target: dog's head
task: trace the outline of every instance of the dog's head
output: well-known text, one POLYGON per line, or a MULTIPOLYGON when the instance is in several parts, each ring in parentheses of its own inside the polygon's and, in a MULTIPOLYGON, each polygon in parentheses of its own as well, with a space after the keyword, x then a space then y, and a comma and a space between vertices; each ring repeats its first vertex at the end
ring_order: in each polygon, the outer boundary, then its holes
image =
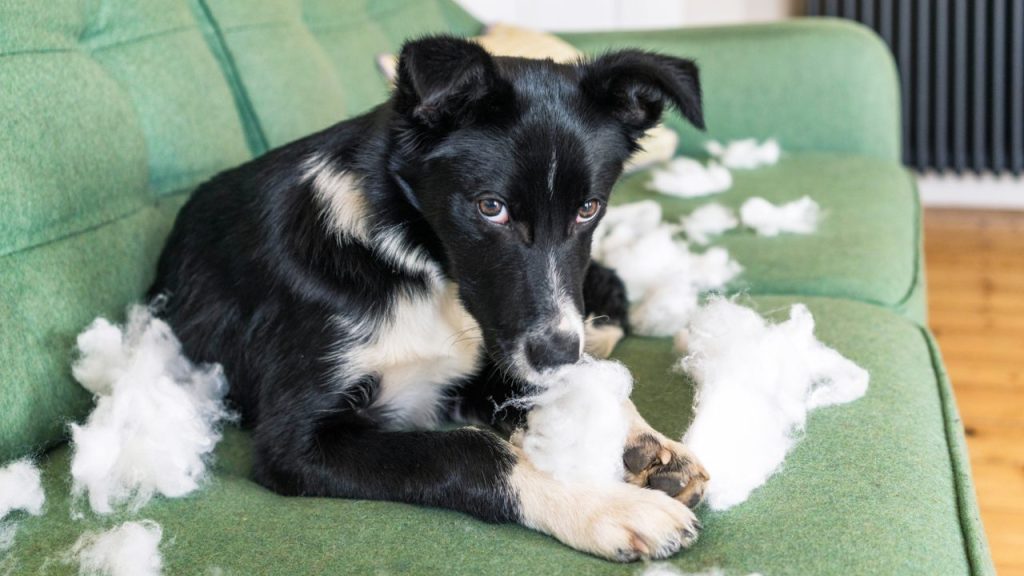
POLYGON ((481 326, 488 350, 495 360, 524 374, 578 360, 583 347, 582 284, 589 263, 591 237, 606 208, 610 191, 644 132, 656 124, 665 108, 673 105, 693 124, 703 129, 699 76, 693 61, 633 50, 614 52, 572 65, 535 60, 493 57, 476 44, 451 37, 432 37, 407 43, 401 53, 393 102, 396 122, 392 127, 395 149, 389 169, 440 240, 447 272, 457 282, 463 303, 481 326))

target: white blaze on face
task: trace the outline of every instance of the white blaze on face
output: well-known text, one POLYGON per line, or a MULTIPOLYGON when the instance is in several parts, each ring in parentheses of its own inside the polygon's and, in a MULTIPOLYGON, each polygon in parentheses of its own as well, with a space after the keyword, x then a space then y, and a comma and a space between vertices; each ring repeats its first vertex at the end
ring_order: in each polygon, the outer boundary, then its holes
POLYGON ((559 332, 575 334, 580 344, 580 353, 582 354, 584 343, 584 324, 582 316, 569 294, 562 281, 561 276, 558 272, 555 256, 550 254, 548 274, 549 284, 557 313, 557 328, 559 332))

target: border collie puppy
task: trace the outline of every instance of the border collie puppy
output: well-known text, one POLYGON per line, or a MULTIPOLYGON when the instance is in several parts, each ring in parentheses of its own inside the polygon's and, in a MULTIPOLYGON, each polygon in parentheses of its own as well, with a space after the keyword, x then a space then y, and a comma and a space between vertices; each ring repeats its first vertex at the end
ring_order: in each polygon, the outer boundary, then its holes
POLYGON ((166 296, 162 311, 193 361, 222 363, 231 384, 231 399, 253 431, 255 481, 280 494, 401 501, 462 511, 488 521, 519 523, 551 535, 574 548, 614 560, 665 557, 694 542, 699 525, 690 509, 700 501, 708 474, 682 445, 653 430, 629 404, 633 419, 624 459, 628 473, 623 483, 603 487, 563 484, 538 470, 502 436, 522 421, 522 413, 495 408, 524 389, 539 371, 578 360, 584 347, 584 317, 602 318, 616 330, 626 327, 626 294, 615 273, 590 262, 590 242, 614 184, 640 136, 672 105, 699 128, 703 125, 697 69, 692 61, 628 49, 571 65, 490 55, 474 43, 441 35, 407 43, 401 52, 397 85, 390 99, 372 111, 270 152, 201 186, 181 211, 161 257, 149 297, 166 296), (472 426, 436 429, 443 422, 487 424, 489 429, 472 426))

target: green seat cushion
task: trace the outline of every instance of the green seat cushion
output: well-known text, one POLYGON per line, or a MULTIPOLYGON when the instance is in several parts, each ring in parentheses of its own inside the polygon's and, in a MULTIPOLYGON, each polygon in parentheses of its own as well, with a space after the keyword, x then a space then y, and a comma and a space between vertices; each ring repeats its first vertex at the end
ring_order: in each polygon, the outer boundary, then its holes
POLYGON ((345 118, 364 112, 387 99, 388 86, 376 66, 376 54, 395 52, 404 40, 431 33, 449 32, 467 34, 475 33, 480 25, 446 1, 364 0, 199 0, 205 10, 216 50, 236 90, 239 108, 247 119, 253 151, 260 153, 324 128, 345 118))
MULTIPOLYGON (((856 302, 802 297, 816 317, 819 337, 870 371, 872 380, 867 396, 848 405, 822 409, 810 415, 806 435, 789 456, 783 470, 738 507, 722 513, 699 512, 706 529, 695 547, 671 560, 686 571, 718 566, 739 574, 757 570, 767 574, 958 574, 991 572, 963 450, 961 430, 949 388, 928 333, 918 325, 882 308, 856 302)), ((182 500, 155 500, 137 517, 154 519, 164 527, 163 551, 167 573, 280 574, 520 574, 524 575, 635 574, 638 567, 607 562, 570 550, 547 537, 517 526, 486 524, 460 514, 393 503, 280 497, 249 481, 248 435, 231 429, 220 446, 213 480, 197 494, 182 500)), ((46 564, 49 573, 73 573, 74 568, 55 561, 83 530, 107 527, 126 518, 69 520, 68 450, 62 447, 45 458, 43 471, 48 501, 43 517, 24 519, 13 548, 0 568, 32 574, 46 564)), ((679 437, 690 418, 693 383, 669 370, 677 356, 668 340, 632 338, 625 340, 616 354, 631 367, 636 378, 634 400, 653 425, 668 434, 679 437)), ((777 318, 785 316, 792 297, 769 297, 743 300, 777 318)))
POLYGON ((922 258, 918 240, 919 205, 911 174, 894 162, 866 157, 820 153, 786 153, 777 165, 748 171, 733 170, 734 185, 729 191, 709 197, 681 199, 648 190, 649 172, 634 173, 623 180, 612 195, 613 205, 653 198, 663 205, 665 221, 675 221, 700 205, 717 201, 737 210, 748 197, 761 196, 775 203, 787 202, 808 194, 820 205, 824 214, 817 232, 809 235, 786 234, 775 237, 761 237, 749 230, 732 230, 712 242, 727 248, 745 270, 730 286, 730 290, 758 294, 788 294, 841 297, 872 303, 907 313, 913 318, 923 321, 923 280, 919 272, 922 258))

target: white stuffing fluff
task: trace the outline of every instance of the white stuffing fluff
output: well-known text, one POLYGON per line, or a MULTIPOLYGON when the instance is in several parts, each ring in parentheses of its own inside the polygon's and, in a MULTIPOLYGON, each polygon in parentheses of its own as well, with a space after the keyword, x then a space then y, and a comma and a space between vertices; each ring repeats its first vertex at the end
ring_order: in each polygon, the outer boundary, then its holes
POLYGON ((706 245, 712 238, 738 226, 739 222, 733 210, 717 202, 713 202, 700 207, 680 220, 684 231, 689 240, 699 245, 706 245))
POLYGON ((760 236, 776 236, 782 233, 807 234, 813 233, 817 228, 820 217, 820 207, 810 196, 804 196, 799 199, 785 204, 775 205, 763 198, 757 197, 750 198, 743 203, 740 210, 740 217, 744 226, 754 229, 760 236))
POLYGON ((696 308, 700 292, 719 290, 740 273, 742 268, 724 248, 714 247, 701 254, 691 252, 686 243, 675 238, 680 228, 662 223, 660 206, 655 201, 645 201, 610 208, 594 235, 592 254, 594 259, 614 269, 625 284, 631 305, 630 320, 634 333, 650 336, 670 336, 685 326, 690 314, 696 308))
POLYGON ((797 303, 791 307, 789 320, 772 326, 754 311, 722 298, 715 298, 693 314, 687 334, 683 338, 689 354, 680 361, 680 367, 693 377, 697 385, 694 419, 683 440, 707 469, 711 478, 706 491, 707 502, 713 510, 724 510, 744 501, 778 469, 804 429, 807 413, 815 408, 850 402, 864 395, 868 386, 868 372, 814 338, 814 319, 805 306, 797 303))
POLYGON ((687 198, 705 196, 726 191, 732 186, 732 176, 728 169, 713 161, 706 164, 691 158, 683 157, 678 157, 667 163, 664 168, 652 171, 652 180, 646 185, 650 189, 668 195, 687 198))
POLYGON ((727 168, 734 169, 753 169, 777 163, 781 155, 781 149, 776 139, 768 139, 761 143, 753 138, 730 141, 724 145, 716 141, 710 141, 705 144, 705 150, 727 168))
POLYGON ((525 428, 513 435, 512 442, 521 447, 533 465, 539 470, 550 473, 559 481, 597 483, 621 482, 624 475, 622 456, 628 430, 628 418, 623 406, 632 389, 632 376, 624 365, 615 361, 599 360, 586 356, 578 363, 546 371, 532 384, 537 390, 536 394, 511 401, 516 405, 530 409, 525 428))
POLYGON ((78 560, 80 576, 158 576, 162 570, 162 560, 159 547, 162 536, 162 530, 158 523, 148 520, 126 522, 108 531, 99 533, 87 532, 78 539, 71 551, 72 558, 78 560))
POLYGON ((45 501, 45 496, 41 483, 41 474, 37 467, 27 458, 10 463, 0 470, 0 552, 4 552, 12 547, 18 528, 18 523, 13 521, 4 521, 5 517, 16 511, 23 511, 34 516, 40 515, 45 501))
POLYGON ((182 353, 180 344, 168 325, 142 306, 133 306, 129 311, 127 326, 123 329, 102 318, 96 320, 76 339, 80 358, 72 366, 73 377, 96 395, 96 406, 84 425, 71 424, 73 451, 71 468, 74 495, 86 493, 93 511, 103 514, 111 512, 114 506, 125 503, 137 511, 156 493, 171 498, 185 495, 195 490, 205 476, 209 458, 221 436, 220 423, 229 416, 223 405, 227 384, 219 365, 194 366, 182 353))
POLYGON ((40 515, 45 501, 45 496, 41 483, 41 475, 39 470, 29 459, 22 459, 11 463, 0 469, 0 521, 13 511, 21 510, 36 516, 40 515))
MULTIPOLYGON (((683 572, 671 564, 666 562, 655 562, 646 566, 640 574, 640 576, 725 576, 727 573, 720 568, 714 567, 697 572, 683 572)), ((758 573, 750 573, 746 576, 762 576, 758 573)))

